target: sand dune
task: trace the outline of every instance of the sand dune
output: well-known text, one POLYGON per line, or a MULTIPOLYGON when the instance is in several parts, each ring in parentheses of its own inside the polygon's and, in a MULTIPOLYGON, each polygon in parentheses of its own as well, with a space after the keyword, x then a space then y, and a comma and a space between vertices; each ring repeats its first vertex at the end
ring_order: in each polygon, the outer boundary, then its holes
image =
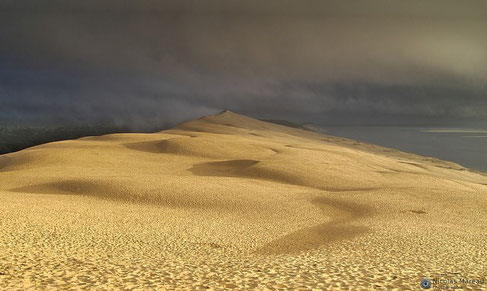
MULTIPOLYGON (((346 289, 359 290, 382 289, 418 289, 420 278, 438 276, 446 272, 459 272, 469 279, 485 279, 487 250, 487 177, 456 164, 345 139, 265 122, 227 111, 182 124, 172 129, 152 134, 117 134, 51 143, 0 156, 0 290, 84 288, 91 289, 233 289, 346 289)), ((479 286, 463 286, 478 291, 479 286)))

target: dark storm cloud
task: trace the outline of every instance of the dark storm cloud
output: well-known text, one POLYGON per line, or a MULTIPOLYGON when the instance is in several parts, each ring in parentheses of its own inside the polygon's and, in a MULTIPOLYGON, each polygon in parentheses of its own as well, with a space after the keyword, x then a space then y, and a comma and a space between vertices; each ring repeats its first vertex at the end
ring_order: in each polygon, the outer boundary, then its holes
POLYGON ((127 124, 142 128, 147 124, 174 122, 227 108, 251 115, 302 121, 329 122, 331 116, 339 121, 349 116, 363 116, 362 120, 373 121, 380 115, 397 118, 480 119, 487 119, 487 34, 487 5, 483 1, 174 1, 1 1, 0 9, 0 119, 75 120, 81 122, 105 120, 127 124))

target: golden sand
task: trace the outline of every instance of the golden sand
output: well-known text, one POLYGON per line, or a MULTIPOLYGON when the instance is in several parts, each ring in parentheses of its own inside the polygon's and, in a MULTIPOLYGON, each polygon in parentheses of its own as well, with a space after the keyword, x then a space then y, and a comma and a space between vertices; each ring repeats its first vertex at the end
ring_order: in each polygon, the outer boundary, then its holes
MULTIPOLYGON (((452 163, 260 121, 230 112, 220 114, 185 123, 172 129, 152 134, 115 134, 51 143, 0 156, 0 290, 87 288, 103 290, 108 289, 304 289, 361 290, 382 289, 417 290, 422 277, 436 277, 445 272, 457 272, 470 279, 485 279, 487 272, 487 177, 452 163)), ((473 290, 487 287, 468 285, 473 290)))

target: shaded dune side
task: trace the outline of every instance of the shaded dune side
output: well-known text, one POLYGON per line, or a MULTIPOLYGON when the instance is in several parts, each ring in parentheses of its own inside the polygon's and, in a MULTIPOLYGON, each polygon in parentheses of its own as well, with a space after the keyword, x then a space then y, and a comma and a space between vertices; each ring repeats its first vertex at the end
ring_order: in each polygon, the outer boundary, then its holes
POLYGON ((202 163, 194 165, 190 170, 193 174, 203 176, 216 176, 239 177, 245 175, 244 171, 260 162, 261 161, 255 160, 251 160, 244 159, 240 160, 233 160, 214 162, 202 163))
POLYGON ((127 148, 133 150, 150 153, 169 153, 186 154, 190 155, 194 152, 183 146, 178 142, 174 139, 168 139, 166 140, 146 141, 142 142, 130 143, 122 144, 127 148))
POLYGON ((32 158, 24 153, 20 154, 15 152, 14 156, 8 156, 6 155, 0 156, 0 172, 4 172, 13 171, 20 169, 21 169, 25 166, 29 166, 29 164, 32 160, 32 158))
MULTIPOLYGON (((322 210, 324 217, 333 219, 328 222, 300 229, 270 242, 257 250, 256 253, 265 255, 298 253, 299 252, 310 250, 335 241, 351 238, 364 233, 368 231, 367 227, 350 225, 350 223, 373 214, 371 208, 347 201, 342 201, 335 198, 331 198, 319 197, 312 200, 311 203, 322 210)), ((261 168, 257 166, 262 162, 256 160, 231 160, 215 162, 202 163, 195 165, 189 170, 196 175, 209 176, 232 177, 254 179, 259 179, 299 186, 313 187, 297 176, 271 168, 261 168)), ((359 188, 355 189, 351 188, 341 188, 337 189, 325 189, 328 191, 366 191, 371 189, 359 188)), ((327 191, 322 193, 326 195, 327 191)))
POLYGON ((242 178, 263 180, 292 185, 300 186, 313 187, 307 184, 301 177, 288 172, 288 171, 276 168, 261 166, 262 162, 257 160, 244 160, 233 160, 199 163, 190 168, 189 171, 196 175, 203 176, 210 176, 233 177, 242 178))
POLYGON ((144 203, 163 206, 179 208, 192 208, 207 209, 230 210, 238 207, 237 203, 233 201, 211 199, 211 197, 205 197, 201 195, 193 195, 191 191, 166 191, 162 188, 142 189, 136 186, 129 187, 123 186, 123 183, 117 182, 110 183, 105 181, 83 180, 74 180, 55 181, 47 183, 43 183, 10 189, 9 191, 13 192, 35 194, 64 195, 71 195, 88 196, 96 198, 134 203, 144 203))
POLYGON ((147 141, 134 143, 128 143, 122 144, 127 148, 133 150, 150 153, 161 154, 172 154, 214 159, 220 159, 224 158, 251 155, 265 156, 266 155, 275 154, 275 151, 245 143, 238 144, 239 152, 234 149, 238 146, 234 143, 217 142, 198 137, 187 137, 185 138, 174 138, 162 140, 147 141))
POLYGON ((369 231, 368 227, 360 226, 354 226, 351 223, 373 215, 372 209, 367 206, 331 198, 320 197, 312 200, 313 205, 319 207, 327 217, 331 217, 332 221, 301 229, 279 238, 268 243, 256 251, 256 253, 267 255, 296 253, 318 248, 323 245, 337 241, 351 238, 369 231))
POLYGON ((213 162, 208 162, 196 164, 189 169, 187 169, 195 175, 204 176, 209 176, 232 177, 242 178, 263 180, 292 185, 314 188, 320 190, 333 192, 352 191, 367 191, 377 189, 372 187, 337 187, 317 185, 316 183, 310 183, 301 175, 295 174, 286 170, 275 167, 266 166, 264 162, 257 160, 249 160, 243 159, 241 160, 232 160, 213 162))
POLYGON ((0 172, 5 170, 8 166, 10 163, 10 158, 6 156, 1 156, 0 159, 0 172))

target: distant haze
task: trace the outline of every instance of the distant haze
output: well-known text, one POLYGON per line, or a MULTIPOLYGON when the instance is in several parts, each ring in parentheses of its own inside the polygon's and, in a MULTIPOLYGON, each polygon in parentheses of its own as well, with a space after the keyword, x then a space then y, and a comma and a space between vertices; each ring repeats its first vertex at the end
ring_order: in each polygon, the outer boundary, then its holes
POLYGON ((487 124, 487 1, 416 0, 410 1, 153 1, 108 1, 104 0, 72 1, 2 0, 0 4, 0 122, 12 124, 86 124, 105 123, 140 130, 171 125, 178 122, 227 109, 261 118, 330 124, 450 124, 487 124))

